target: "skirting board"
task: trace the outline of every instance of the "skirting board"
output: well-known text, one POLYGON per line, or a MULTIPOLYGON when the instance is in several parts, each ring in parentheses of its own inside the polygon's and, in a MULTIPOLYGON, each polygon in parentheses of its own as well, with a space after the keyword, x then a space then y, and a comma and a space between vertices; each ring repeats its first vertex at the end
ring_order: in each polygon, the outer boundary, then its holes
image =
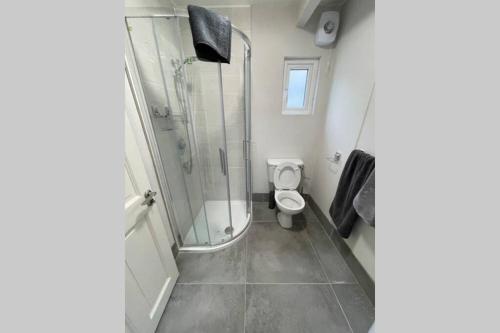
POLYGON ((267 202, 269 199, 269 193, 253 193, 252 196, 252 200, 255 202, 267 202))
POLYGON ((324 227, 332 241, 335 245, 356 277, 360 285, 365 291, 371 301, 375 306, 375 284, 374 282, 360 263, 342 237, 338 235, 333 226, 315 202, 311 196, 307 195, 306 194, 305 199, 308 203, 324 227))
POLYGON ((174 258, 176 258, 179 252, 178 247, 176 243, 174 243, 171 248, 174 258))

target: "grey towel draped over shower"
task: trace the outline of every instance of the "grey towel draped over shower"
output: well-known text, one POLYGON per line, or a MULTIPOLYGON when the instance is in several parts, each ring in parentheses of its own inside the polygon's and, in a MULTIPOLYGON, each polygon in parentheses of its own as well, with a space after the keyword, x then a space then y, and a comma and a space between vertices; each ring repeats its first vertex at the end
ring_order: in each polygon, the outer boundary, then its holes
POLYGON ((226 63, 230 64, 231 50, 231 38, 232 28, 230 20, 226 17, 201 7, 192 5, 188 5, 189 21, 191 29, 193 44, 197 58, 202 61, 226 63))

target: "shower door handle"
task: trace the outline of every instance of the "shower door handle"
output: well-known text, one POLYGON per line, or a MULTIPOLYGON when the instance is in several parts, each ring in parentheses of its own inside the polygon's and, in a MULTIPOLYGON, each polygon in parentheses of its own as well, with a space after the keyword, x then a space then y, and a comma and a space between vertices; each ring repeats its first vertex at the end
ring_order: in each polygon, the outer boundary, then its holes
POLYGON ((243 140, 243 160, 250 160, 250 141, 246 140, 243 140))
POLYGON ((227 175, 226 158, 226 156, 225 151, 221 148, 219 148, 219 152, 221 168, 221 171, 225 177, 227 175))
POLYGON ((246 140, 243 140, 243 160, 246 160, 247 158, 246 144, 246 140))

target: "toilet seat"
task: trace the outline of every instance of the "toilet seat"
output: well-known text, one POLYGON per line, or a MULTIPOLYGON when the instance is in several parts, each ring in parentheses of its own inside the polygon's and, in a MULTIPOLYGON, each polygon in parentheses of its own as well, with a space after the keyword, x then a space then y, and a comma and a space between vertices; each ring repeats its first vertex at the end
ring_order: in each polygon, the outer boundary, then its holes
POLYGON ((274 172, 274 184, 276 189, 281 190, 295 190, 299 184, 301 177, 301 173, 300 169, 296 164, 289 162, 283 162, 277 166, 274 172))
POLYGON ((285 212, 289 214, 295 214, 302 211, 305 206, 305 200, 297 191, 293 190, 276 190, 275 193, 275 200, 280 210, 285 212))

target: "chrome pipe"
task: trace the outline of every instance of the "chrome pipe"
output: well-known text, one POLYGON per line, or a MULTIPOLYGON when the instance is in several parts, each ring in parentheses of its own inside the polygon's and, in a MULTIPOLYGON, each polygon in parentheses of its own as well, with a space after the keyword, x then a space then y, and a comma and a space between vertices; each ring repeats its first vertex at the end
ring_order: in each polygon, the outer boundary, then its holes
POLYGON ((218 65, 218 77, 219 81, 220 101, 220 107, 222 124, 222 128, 223 144, 224 148, 223 151, 223 155, 224 171, 225 169, 224 175, 226 179, 227 190, 228 200, 228 205, 229 219, 231 234, 231 240, 234 236, 233 233, 234 229, 232 221, 231 193, 230 188, 230 179, 229 174, 227 168, 227 157, 226 152, 228 151, 227 146, 226 124, 225 119, 224 100, 224 96, 223 91, 224 93, 222 78, 222 67, 220 62, 216 65, 218 65))

